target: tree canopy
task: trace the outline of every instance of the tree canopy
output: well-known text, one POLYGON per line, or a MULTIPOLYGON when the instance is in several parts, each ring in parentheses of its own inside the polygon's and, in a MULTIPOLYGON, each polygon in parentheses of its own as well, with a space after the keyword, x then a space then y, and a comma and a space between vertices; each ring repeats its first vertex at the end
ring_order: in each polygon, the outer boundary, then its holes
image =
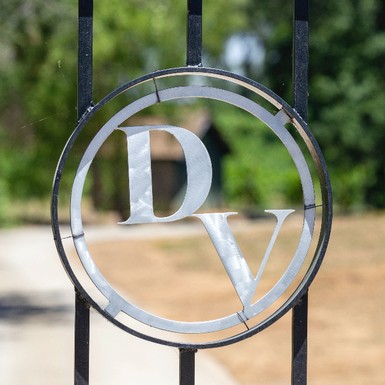
MULTIPOLYGON (((385 76, 383 63, 385 58, 385 5, 379 0, 349 0, 342 2, 325 1, 310 3, 309 125, 320 143, 330 170, 337 205, 345 210, 360 207, 384 208, 385 204, 385 153, 382 148, 385 140, 385 76)), ((0 73, 0 213, 13 201, 48 196, 56 162, 67 139, 76 124, 77 4, 71 0, 54 0, 48 3, 41 0, 1 0, 0 73)), ((108 2, 95 2, 94 35, 94 97, 96 101, 130 79, 158 69, 185 65, 185 39, 186 1, 129 0, 124 2, 112 0, 108 2)), ((253 78, 271 88, 290 103, 292 99, 291 71, 292 33, 292 3, 283 1, 262 3, 248 0, 204 2, 203 17, 203 53, 205 65, 229 69, 253 78)), ((249 203, 269 199, 252 179, 261 172, 242 152, 241 148, 252 143, 253 131, 238 129, 244 124, 241 119, 222 113, 223 130, 230 139, 232 154, 227 163, 228 186, 227 197, 249 203), (234 122, 230 128, 225 122, 234 122)))
MULTIPOLYGON (((343 209, 351 209, 355 207, 383 208, 385 204, 385 187, 383 180, 385 169, 385 160, 383 148, 385 137, 384 89, 385 83, 385 72, 382 64, 385 58, 385 7, 383 2, 375 0, 367 1, 352 0, 340 2, 311 2, 310 25, 309 110, 309 124, 321 146, 330 169, 336 204, 343 209)), ((288 76, 288 63, 282 58, 269 57, 267 64, 270 86, 285 98, 290 99, 290 87, 285 86, 288 76)), ((280 56, 289 57, 291 48, 286 34, 290 28, 286 20, 278 25, 269 43, 280 56)))

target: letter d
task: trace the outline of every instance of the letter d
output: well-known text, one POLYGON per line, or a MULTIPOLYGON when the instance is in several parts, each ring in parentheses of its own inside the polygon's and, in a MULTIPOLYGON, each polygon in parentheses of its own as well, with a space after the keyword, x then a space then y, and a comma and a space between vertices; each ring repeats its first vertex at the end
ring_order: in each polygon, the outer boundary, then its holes
POLYGON ((183 128, 172 126, 141 126, 137 127, 119 127, 118 129, 126 133, 127 139, 129 174, 130 212, 130 216, 126 221, 119 224, 133 224, 167 222, 175 221, 191 215, 202 206, 206 199, 211 186, 212 176, 212 170, 211 161, 207 150, 200 139, 193 133, 183 128), (152 185, 150 143, 150 131, 164 131, 169 133, 177 139, 183 150, 186 162, 187 182, 187 190, 182 204, 178 211, 171 215, 166 217, 158 217, 154 216, 152 185))

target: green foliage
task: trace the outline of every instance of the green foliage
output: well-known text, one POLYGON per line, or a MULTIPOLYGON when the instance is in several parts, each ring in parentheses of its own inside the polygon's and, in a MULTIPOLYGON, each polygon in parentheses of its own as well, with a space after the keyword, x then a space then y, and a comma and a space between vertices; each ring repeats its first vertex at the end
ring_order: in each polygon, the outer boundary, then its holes
POLYGON ((0 109, 1 113, 0 129, 2 140, 0 144, 0 150, 3 154, 0 166, 4 173, 3 179, 13 199, 24 199, 35 197, 47 196, 55 165, 66 139, 72 128, 68 123, 75 124, 75 118, 70 116, 75 112, 76 79, 74 79, 76 60, 76 44, 70 40, 76 25, 76 13, 72 8, 71 2, 55 1, 49 3, 29 0, 21 1, 2 2, 1 24, 4 28, 1 44, 7 53, 1 57, 0 65, 3 70, 0 75, 2 84, 0 109))
MULTIPOLYGON (((336 203, 345 210, 357 207, 385 207, 385 185, 383 181, 385 174, 385 155, 383 149, 385 141, 385 75, 383 64, 385 57, 385 6, 381 0, 350 0, 341 2, 324 1, 311 3, 310 34, 309 109, 309 124, 321 146, 326 158, 331 174, 336 203)), ((269 82, 273 88, 287 100, 291 100, 291 88, 283 85, 285 78, 290 79, 290 68, 286 62, 290 54, 291 44, 289 34, 291 21, 283 20, 277 27, 271 39, 277 51, 287 54, 276 61, 271 60, 267 68, 269 82)))
POLYGON ((281 204, 298 203, 302 192, 296 187, 300 185, 298 175, 290 156, 280 141, 264 123, 260 122, 254 117, 246 114, 238 109, 227 109, 218 110, 215 115, 215 120, 231 147, 231 152, 226 161, 225 168, 225 191, 229 200, 249 210, 261 210, 270 207, 277 207, 281 204))
MULTIPOLYGON (((382 146, 385 141, 385 74, 383 64, 385 60, 385 4, 379 0, 349 0, 341 2, 311 2, 310 37, 309 124, 321 146, 330 169, 337 205, 347 210, 356 207, 385 207, 385 153, 382 146)), ((47 3, 42 0, 0 0, 2 32, 0 42, 0 218, 12 200, 24 200, 48 196, 56 163, 66 141, 76 124, 77 5, 71 0, 53 0, 47 3)), ((95 103, 118 86, 141 75, 159 69, 185 65, 185 37, 186 1, 166 1, 112 0, 108 2, 95 1, 94 38, 94 97, 95 103)), ((292 33, 292 2, 258 2, 247 0, 204 2, 203 19, 203 52, 205 65, 230 69, 254 78, 272 89, 290 103, 292 99, 291 71, 292 33), (235 36, 236 44, 246 46, 240 54, 229 44, 235 36)), ((247 119, 232 111, 215 111, 216 124, 228 139, 233 153, 226 163, 226 189, 228 198, 245 206, 254 201, 265 207, 273 199, 280 200, 282 188, 295 201, 298 196, 296 177, 286 156, 278 151, 278 146, 261 127, 253 127, 247 119)), ((112 196, 116 193, 109 186, 107 190, 112 196)))
MULTIPOLYGON (((9 196, 8 187, 6 183, 5 174, 5 170, 1 169, 0 170, 0 221, 3 223, 7 221, 7 205, 9 201, 9 196)), ((0 154, 0 164, 4 164, 5 163, 2 158, 3 157, 1 153, 0 154)))
MULTIPOLYGON (((0 37, 0 138, 0 150, 2 154, 0 165, 2 184, 2 200, 7 203, 10 197, 21 200, 48 196, 56 164, 65 143, 76 124, 77 56, 77 5, 71 0, 54 0, 48 3, 42 0, 1 0, 0 22, 2 26, 2 33, 0 37)), ((185 36, 186 2, 132 0, 124 2, 113 0, 107 2, 94 2, 94 101, 99 100, 118 86, 138 76, 158 69, 185 65, 185 36)), ((213 7, 207 7, 206 24, 209 28, 205 49, 208 57, 216 57, 221 50, 226 39, 239 24, 214 31, 219 16, 218 11, 221 6, 225 9, 234 9, 221 0, 213 7)), ((221 19, 228 25, 227 20, 231 18, 231 12, 221 19)), ((233 4, 242 4, 241 0, 233 4)))

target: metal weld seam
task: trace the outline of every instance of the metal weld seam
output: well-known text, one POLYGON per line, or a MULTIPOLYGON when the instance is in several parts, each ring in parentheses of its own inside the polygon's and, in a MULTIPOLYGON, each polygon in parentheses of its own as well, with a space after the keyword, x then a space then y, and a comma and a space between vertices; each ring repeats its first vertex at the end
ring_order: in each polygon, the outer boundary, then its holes
POLYGON ((240 321, 244 324, 248 331, 249 329, 250 331, 250 329, 247 324, 246 321, 242 315, 238 312, 237 311, 237 315, 240 321))
POLYGON ((74 235, 73 238, 73 239, 77 239, 83 237, 84 237, 84 233, 82 233, 78 235, 74 235))
POLYGON ((157 85, 156 80, 157 79, 153 78, 154 85, 155 87, 155 91, 158 103, 161 103, 161 101, 157 85))

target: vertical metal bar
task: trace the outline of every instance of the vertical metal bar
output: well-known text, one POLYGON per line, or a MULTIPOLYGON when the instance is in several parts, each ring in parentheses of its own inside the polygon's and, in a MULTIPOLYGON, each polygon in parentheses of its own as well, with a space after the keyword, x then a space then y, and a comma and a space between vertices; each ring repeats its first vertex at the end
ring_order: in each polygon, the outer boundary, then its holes
POLYGON ((87 302, 81 297, 80 293, 76 289, 75 310, 75 362, 74 385, 89 385, 89 347, 90 325, 90 308, 87 302))
POLYGON ((308 324, 308 292, 302 298, 299 303, 294 306, 292 313, 292 385, 307 385, 307 346, 308 324))
MULTIPOLYGON (((78 100, 77 104, 78 112, 78 121, 82 117, 87 110, 92 104, 92 58, 93 36, 93 0, 79 0, 78 5, 78 100)), ((75 288, 75 360, 74 385, 89 385, 89 347, 90 325, 90 314, 89 305, 81 296, 79 292, 75 288)))
POLYGON ((187 66, 202 66, 202 0, 188 0, 188 6, 187 29, 187 66))
POLYGON ((195 385, 195 353, 198 351, 191 349, 179 349, 180 354, 179 359, 179 385, 195 385))
MULTIPOLYGON (((309 4, 308 0, 294 0, 294 19, 293 42, 293 80, 294 108, 306 122, 308 118, 308 76, 309 54, 309 4)), ((301 299, 299 303, 294 306, 292 313, 292 385, 307 385, 307 350, 308 320, 308 292, 301 299)))
POLYGON ((90 106, 92 106, 92 57, 93 35, 93 0, 79 0, 78 7, 78 18, 79 16, 78 25, 78 120, 80 119, 90 106))
POLYGON ((304 120, 307 121, 308 89, 308 75, 309 53, 309 5, 308 0, 295 0, 294 11, 293 62, 294 101, 294 107, 304 120))
MULTIPOLYGON (((202 66, 202 0, 187 0, 187 55, 186 62, 187 66, 202 66)), ((196 350, 192 349, 179 349, 179 385, 195 385, 195 356, 196 350)))

